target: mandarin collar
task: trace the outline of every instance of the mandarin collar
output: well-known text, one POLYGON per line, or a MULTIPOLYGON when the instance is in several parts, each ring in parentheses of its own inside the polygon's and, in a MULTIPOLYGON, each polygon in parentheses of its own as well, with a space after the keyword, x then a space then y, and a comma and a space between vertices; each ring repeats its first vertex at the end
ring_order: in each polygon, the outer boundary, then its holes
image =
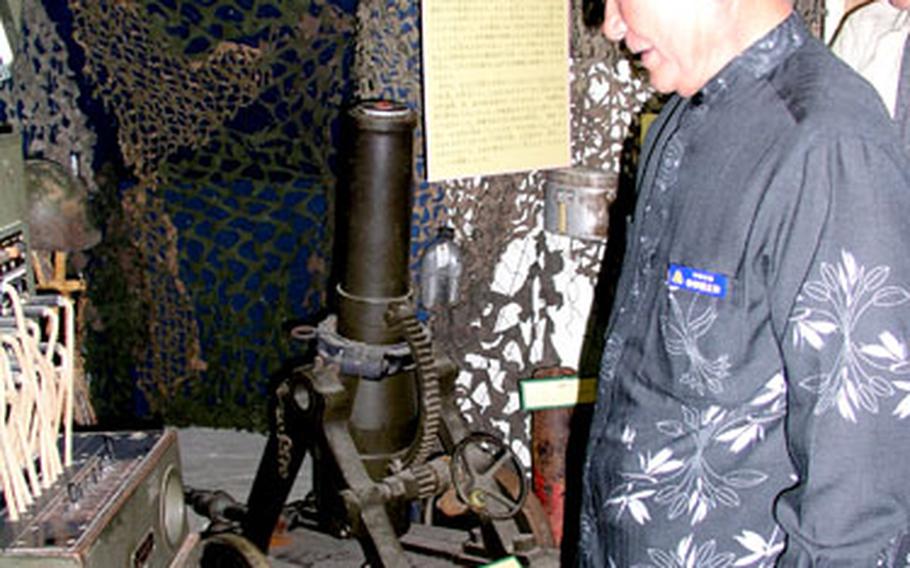
POLYGON ((794 10, 787 18, 731 61, 719 72, 699 91, 690 98, 690 103, 696 107, 715 102, 729 92, 734 85, 744 78, 756 80, 761 78, 775 68, 793 52, 805 43, 810 34, 801 17, 794 10))

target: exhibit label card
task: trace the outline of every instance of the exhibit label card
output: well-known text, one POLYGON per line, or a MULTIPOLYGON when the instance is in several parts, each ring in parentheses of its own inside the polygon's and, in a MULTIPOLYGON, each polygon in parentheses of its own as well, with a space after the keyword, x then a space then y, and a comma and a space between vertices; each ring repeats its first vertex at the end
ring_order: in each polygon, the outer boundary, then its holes
POLYGON ((569 43, 570 15, 568 0, 422 0, 422 15, 425 136, 426 141, 428 181, 432 181, 569 166, 570 161, 569 43))
POLYGON ((576 376, 565 376, 567 377, 523 379, 519 383, 519 394, 522 411, 532 411, 575 406, 581 404, 589 404, 595 402, 597 393, 597 378, 580 378, 576 376))

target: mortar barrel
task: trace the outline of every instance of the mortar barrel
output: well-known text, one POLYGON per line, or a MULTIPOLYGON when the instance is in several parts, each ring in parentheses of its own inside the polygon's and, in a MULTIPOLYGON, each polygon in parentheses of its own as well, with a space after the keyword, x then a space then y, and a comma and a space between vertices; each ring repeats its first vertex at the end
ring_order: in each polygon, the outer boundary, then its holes
POLYGON ((339 283, 338 332, 346 338, 370 344, 390 344, 400 342, 402 337, 390 329, 383 318, 389 302, 409 297, 410 292, 409 261, 413 166, 413 130, 416 123, 416 115, 404 105, 385 101, 374 101, 357 105, 348 113, 349 125, 352 129, 348 155, 343 174, 341 202, 337 216, 342 258, 339 283))

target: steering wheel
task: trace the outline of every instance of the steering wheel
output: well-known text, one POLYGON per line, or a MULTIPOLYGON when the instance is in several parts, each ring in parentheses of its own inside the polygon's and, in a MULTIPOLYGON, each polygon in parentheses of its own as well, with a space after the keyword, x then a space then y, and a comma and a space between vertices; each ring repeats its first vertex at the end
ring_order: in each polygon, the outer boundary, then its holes
POLYGON ((518 457, 502 440, 484 432, 475 432, 464 438, 455 446, 450 463, 450 469, 453 485, 459 499, 473 511, 482 517, 498 520, 514 517, 522 508, 528 495, 528 482, 518 457))

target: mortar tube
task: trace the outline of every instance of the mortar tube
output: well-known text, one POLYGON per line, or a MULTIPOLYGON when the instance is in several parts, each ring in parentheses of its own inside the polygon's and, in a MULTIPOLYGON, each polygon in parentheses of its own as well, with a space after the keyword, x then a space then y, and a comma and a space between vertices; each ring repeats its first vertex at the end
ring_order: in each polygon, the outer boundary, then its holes
POLYGON ((410 299, 410 282, 409 263, 413 168, 413 130, 416 124, 416 115, 404 105, 386 101, 372 101, 355 106, 348 114, 351 135, 338 219, 338 235, 341 240, 342 264, 338 286, 338 332, 348 339, 376 345, 394 344, 401 341, 401 336, 389 328, 383 317, 390 302, 410 299))

